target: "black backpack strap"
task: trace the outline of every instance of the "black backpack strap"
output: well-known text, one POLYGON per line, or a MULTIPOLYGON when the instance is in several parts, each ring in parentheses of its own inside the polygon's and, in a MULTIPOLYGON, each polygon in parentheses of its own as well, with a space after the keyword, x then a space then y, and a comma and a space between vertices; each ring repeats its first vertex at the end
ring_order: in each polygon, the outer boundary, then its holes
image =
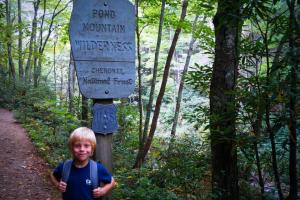
POLYGON ((91 160, 89 161, 90 165, 90 177, 92 184, 93 189, 97 188, 99 186, 98 179, 98 173, 97 162, 93 160, 91 160))
POLYGON ((73 161, 71 160, 66 160, 63 165, 62 178, 61 180, 66 183, 67 183, 67 182, 69 178, 70 173, 73 161))

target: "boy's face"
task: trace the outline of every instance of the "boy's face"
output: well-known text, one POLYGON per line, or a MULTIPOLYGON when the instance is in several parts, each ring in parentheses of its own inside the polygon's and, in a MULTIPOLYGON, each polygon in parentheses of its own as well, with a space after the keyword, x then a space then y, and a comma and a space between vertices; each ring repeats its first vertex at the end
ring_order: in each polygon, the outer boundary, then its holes
POLYGON ((90 156, 92 156, 92 147, 91 143, 87 140, 78 140, 74 142, 72 149, 73 154, 74 158, 75 159, 80 162, 83 162, 89 159, 90 156))

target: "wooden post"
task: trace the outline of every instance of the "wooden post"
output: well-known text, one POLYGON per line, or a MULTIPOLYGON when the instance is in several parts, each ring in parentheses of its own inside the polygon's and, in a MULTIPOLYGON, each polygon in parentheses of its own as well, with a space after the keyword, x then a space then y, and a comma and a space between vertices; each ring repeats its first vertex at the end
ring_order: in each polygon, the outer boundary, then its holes
MULTIPOLYGON (((112 172, 112 136, 113 134, 106 135, 96 134, 97 143, 96 152, 95 156, 97 161, 100 161, 107 169, 111 174, 112 172)), ((112 194, 111 190, 108 194, 103 197, 102 196, 102 200, 111 200, 112 198, 112 194)))
POLYGON ((112 134, 106 135, 96 134, 97 143, 96 152, 95 156, 97 161, 100 161, 112 174, 112 134))
MULTIPOLYGON (((96 161, 100 161, 106 168, 111 174, 113 172, 112 165, 113 160, 112 159, 112 139, 113 133, 105 135, 95 133, 97 142, 95 155, 95 159, 96 161)), ((113 104, 113 99, 94 99, 93 101, 94 105, 95 103, 102 104, 113 104)), ((112 194, 110 191, 106 196, 102 197, 102 200, 111 200, 112 198, 112 194)))
MULTIPOLYGON (((97 144, 96 149, 95 159, 98 161, 100 161, 112 174, 112 133, 107 135, 99 134, 96 133, 97 144)), ((113 99, 94 99, 93 103, 104 104, 113 104, 113 99)))

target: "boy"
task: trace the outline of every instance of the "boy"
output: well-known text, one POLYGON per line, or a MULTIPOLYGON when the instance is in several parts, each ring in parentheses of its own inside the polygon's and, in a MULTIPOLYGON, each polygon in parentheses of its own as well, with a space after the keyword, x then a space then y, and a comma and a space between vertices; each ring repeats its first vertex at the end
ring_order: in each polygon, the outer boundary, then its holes
POLYGON ((81 127, 74 130, 70 136, 68 143, 73 157, 72 165, 70 171, 69 177, 66 183, 62 181, 63 170, 65 162, 60 163, 55 169, 51 175, 51 179, 55 186, 62 192, 63 200, 90 200, 97 199, 107 194, 109 190, 113 187, 115 182, 113 178, 103 165, 97 162, 98 182, 103 184, 103 187, 98 187, 94 189, 93 188, 90 178, 90 167, 91 163, 90 158, 95 150, 96 144, 96 139, 94 133, 91 129, 85 127, 81 127))

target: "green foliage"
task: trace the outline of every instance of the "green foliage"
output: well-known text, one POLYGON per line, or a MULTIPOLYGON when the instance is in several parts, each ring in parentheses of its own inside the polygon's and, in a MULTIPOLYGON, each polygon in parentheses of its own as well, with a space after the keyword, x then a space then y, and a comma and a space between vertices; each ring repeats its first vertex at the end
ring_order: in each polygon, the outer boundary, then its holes
MULTIPOLYGON (((139 116, 138 109, 136 106, 121 102, 118 106, 118 111, 117 116, 118 120, 119 128, 117 135, 117 139, 121 141, 122 142, 123 140, 127 140, 127 137, 130 137, 134 135, 137 135, 138 131, 139 118, 137 117, 139 116)), ((132 140, 132 142, 134 142, 136 138, 131 138, 132 140)), ((132 144, 129 145, 132 146, 132 145, 136 147, 136 145, 132 144)))
POLYGON ((184 116, 191 122, 197 123, 195 124, 195 128, 198 129, 203 126, 206 127, 209 121, 208 122, 209 110, 209 106, 207 102, 208 100, 209 89, 211 76, 212 76, 212 69, 210 66, 206 65, 202 65, 195 64, 195 67, 191 67, 191 69, 187 74, 185 79, 186 83, 196 91, 202 96, 201 102, 194 106, 194 108, 192 112, 186 112, 184 116))
POLYGON ((208 95, 209 89, 210 80, 212 75, 212 69, 210 66, 206 65, 200 66, 202 65, 195 64, 195 67, 191 67, 191 69, 188 73, 186 77, 186 83, 191 86, 198 91, 203 94, 208 95))
POLYGON ((117 152, 113 153, 120 159, 116 159, 115 176, 118 184, 114 191, 114 198, 119 199, 139 199, 143 200, 162 199, 172 199, 176 200, 183 199, 207 199, 210 194, 210 177, 208 169, 208 164, 209 164, 207 148, 204 143, 201 143, 198 137, 185 136, 174 141, 172 149, 166 152, 166 148, 168 148, 169 144, 167 139, 161 140, 153 149, 148 163, 153 163, 137 171, 131 169, 131 166, 128 166, 128 160, 124 159, 120 161, 121 157, 132 159, 132 152, 127 148, 116 146, 117 152))
MULTIPOLYGON (((274 172, 271 160, 272 156, 272 147, 269 138, 270 131, 274 133, 276 149, 277 164, 280 175, 281 185, 285 197, 289 191, 286 187, 289 183, 288 177, 289 171, 287 163, 289 162, 288 153, 289 155, 289 136, 288 123, 290 110, 288 102, 291 96, 289 93, 291 87, 290 82, 290 78, 291 68, 287 63, 289 47, 287 39, 288 21, 286 13, 286 5, 281 2, 274 6, 271 1, 258 1, 259 6, 254 4, 252 16, 250 33, 243 36, 241 44, 241 63, 236 96, 239 103, 238 124, 237 129, 240 135, 239 140, 240 147, 239 162, 240 173, 243 184, 242 191, 246 188, 250 191, 259 190, 257 166, 254 164, 256 161, 254 156, 254 142, 258 143, 257 144, 265 187, 266 199, 274 199, 277 194, 277 190, 274 178, 274 172), (262 112, 261 127, 259 134, 253 131, 258 116, 258 112, 262 112), (266 125, 267 121, 265 108, 269 106, 270 114, 270 130, 266 125)), ((244 195, 246 200, 250 194, 245 191, 244 195)), ((299 105, 299 98, 296 103, 299 105)))
POLYGON ((152 174, 151 169, 142 169, 138 171, 132 170, 121 170, 117 171, 115 176, 118 182, 113 194, 114 199, 135 200, 135 199, 146 200, 151 200, 155 199, 162 200, 168 199, 169 200, 182 200, 182 198, 177 197, 173 192, 169 191, 169 192, 164 189, 157 186, 155 182, 149 178, 152 174))
POLYGON ((138 147, 138 110, 136 106, 131 106, 122 102, 118 107, 118 119, 120 128, 114 138, 113 152, 114 160, 114 176, 118 183, 113 193, 114 199, 138 199, 142 200, 163 199, 179 200, 188 199, 206 199, 210 194, 210 185, 209 181, 210 177, 209 166, 209 154, 206 140, 205 142, 198 136, 191 134, 187 134, 177 138, 171 145, 169 138, 155 139, 147 159, 147 164, 139 170, 133 170, 132 167, 138 147))
POLYGON ((210 173, 209 168, 210 158, 208 150, 207 143, 201 140, 199 136, 191 134, 187 134, 180 137, 171 138, 166 150, 162 150, 161 155, 158 160, 156 168, 154 172, 153 178, 158 185, 163 188, 166 188, 167 191, 171 191, 177 194, 177 196, 186 199, 207 199, 210 194, 210 173))
POLYGON ((119 128, 118 132, 114 137, 114 150, 113 154, 114 158, 114 176, 118 183, 114 191, 113 195, 115 199, 126 199, 130 200, 139 199, 143 200, 162 199, 172 199, 177 200, 176 195, 171 192, 166 192, 164 189, 157 186, 155 181, 150 177, 153 173, 151 168, 144 168, 140 170, 132 170, 132 166, 134 162, 136 150, 138 147, 138 112, 137 107, 126 104, 123 101, 118 107, 118 116, 119 128))
MULTIPOLYGON (((11 81, 9 81, 4 78, 5 76, 4 72, 1 72, 0 70, 0 95, 1 93, 0 100, 0 106, 4 108, 13 109, 13 105, 14 101, 15 91, 13 86, 14 85, 9 82, 11 81)), ((1 67, 0 69, 1 71, 1 67)))

